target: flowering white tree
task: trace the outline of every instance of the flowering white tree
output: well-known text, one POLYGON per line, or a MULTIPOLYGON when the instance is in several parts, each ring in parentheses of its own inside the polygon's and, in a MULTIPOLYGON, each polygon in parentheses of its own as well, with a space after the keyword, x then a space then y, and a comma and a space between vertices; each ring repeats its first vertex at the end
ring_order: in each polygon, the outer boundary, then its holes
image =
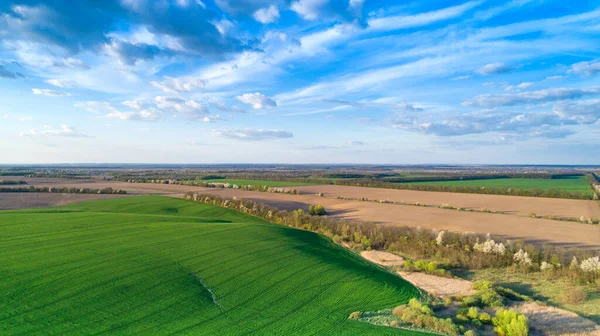
POLYGON ((600 271, 600 256, 595 256, 597 257, 592 257, 581 261, 580 268, 585 272, 593 272, 600 271))
POLYGON ((497 243, 493 240, 488 239, 483 243, 475 243, 473 247, 474 250, 477 251, 485 253, 495 253, 500 255, 504 255, 506 249, 503 243, 497 243))
POLYGON ((532 261, 527 252, 524 252, 523 249, 521 249, 513 255, 513 258, 517 263, 530 266, 531 264, 532 266, 532 261))
POLYGON ((440 231, 437 236, 436 241, 437 245, 442 245, 443 243, 443 238, 445 233, 444 231, 440 231))
POLYGON ((553 265, 545 261, 543 261, 540 266, 540 270, 542 271, 551 270, 555 267, 553 265))

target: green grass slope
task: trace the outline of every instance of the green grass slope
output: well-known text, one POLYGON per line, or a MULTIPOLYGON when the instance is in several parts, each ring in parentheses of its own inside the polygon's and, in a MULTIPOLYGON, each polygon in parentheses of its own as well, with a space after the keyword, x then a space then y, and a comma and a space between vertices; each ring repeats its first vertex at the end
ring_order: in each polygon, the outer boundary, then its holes
POLYGON ((87 335, 91 334, 230 335, 417 335, 412 331, 375 326, 346 318, 353 311, 371 311, 401 304, 418 295, 418 291, 407 282, 368 263, 317 234, 276 225, 228 209, 171 198, 149 196, 88 202, 55 208, 17 211, 0 211, 0 335, 87 335))
POLYGON ((555 179, 514 178, 483 179, 479 180, 462 180, 440 181, 412 182, 411 183, 403 182, 403 184, 426 185, 466 186, 473 186, 491 188, 510 188, 523 189, 562 190, 572 192, 578 192, 588 194, 592 193, 588 179, 584 176, 571 176, 567 178, 555 179))
POLYGON ((311 183, 288 181, 283 181, 261 180, 239 179, 212 179, 210 180, 197 180, 197 182, 218 183, 226 183, 235 184, 240 186, 245 185, 269 186, 270 187, 284 187, 301 186, 305 186, 312 185, 311 183))

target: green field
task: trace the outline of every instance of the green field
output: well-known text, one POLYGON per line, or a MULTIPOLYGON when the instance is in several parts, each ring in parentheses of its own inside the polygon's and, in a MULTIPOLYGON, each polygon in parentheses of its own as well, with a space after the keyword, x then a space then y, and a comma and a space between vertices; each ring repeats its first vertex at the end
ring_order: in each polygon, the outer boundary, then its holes
POLYGON ((419 295, 417 289, 402 279, 369 263, 318 234, 277 225, 231 210, 190 201, 154 196, 147 196, 87 202, 56 208, 0 212, 0 335, 162 334, 168 335, 418 335, 416 332, 372 325, 346 318, 352 311, 370 311, 393 307, 419 295))
POLYGON ((282 181, 260 180, 238 179, 212 179, 210 180, 197 180, 197 182, 216 183, 226 183, 235 184, 239 186, 246 185, 253 185, 275 187, 285 187, 298 186, 302 186, 313 185, 309 183, 288 181, 282 181))
POLYGON ((403 182, 403 184, 426 185, 468 186, 473 186, 491 188, 505 188, 528 189, 537 189, 548 190, 552 189, 572 192, 591 193, 591 189, 588 179, 584 176, 572 176, 572 177, 557 179, 545 179, 523 178, 504 178, 492 179, 470 180, 433 181, 421 182, 410 182, 412 183, 403 182))

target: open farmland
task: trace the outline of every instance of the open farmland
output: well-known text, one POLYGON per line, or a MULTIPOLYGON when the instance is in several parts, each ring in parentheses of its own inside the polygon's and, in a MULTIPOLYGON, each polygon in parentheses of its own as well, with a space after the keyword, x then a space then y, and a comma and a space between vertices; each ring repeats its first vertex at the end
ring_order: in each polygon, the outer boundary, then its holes
POLYGON ((0 268, 3 279, 0 283, 0 331, 2 335, 67 334, 136 334, 305 335, 417 335, 415 332, 376 326, 346 319, 351 312, 390 308, 420 294, 414 286, 334 244, 329 239, 311 232, 275 225, 235 211, 178 199, 149 196, 87 202, 55 208, 0 212, 1 235, 0 268))
POLYGON ((586 176, 569 176, 567 177, 552 179, 526 178, 502 178, 486 179, 464 180, 434 181, 412 182, 402 182, 402 184, 427 185, 434 185, 455 186, 459 187, 463 186, 489 188, 506 188, 527 189, 558 190, 588 194, 593 193, 589 182, 586 176))
POLYGON ((197 182, 214 183, 225 183, 234 184, 239 186, 248 185, 278 187, 304 186, 311 185, 310 183, 288 181, 263 180, 238 179, 211 179, 209 180, 197 180, 197 182))

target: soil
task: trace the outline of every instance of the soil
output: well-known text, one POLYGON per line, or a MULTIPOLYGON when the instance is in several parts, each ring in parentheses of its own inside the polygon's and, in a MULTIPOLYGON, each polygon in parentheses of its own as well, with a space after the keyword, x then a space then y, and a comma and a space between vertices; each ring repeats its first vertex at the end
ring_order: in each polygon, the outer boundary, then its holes
POLYGON ((544 305, 534 302, 526 302, 513 305, 511 308, 527 316, 530 326, 541 335, 600 335, 600 327, 594 322, 588 319, 581 317, 574 313, 561 309, 544 305))
POLYGON ((365 251, 361 252, 361 256, 366 259, 374 263, 385 266, 399 266, 404 264, 404 258, 396 255, 389 252, 373 250, 365 251))
POLYGON ((466 280, 450 278, 440 277, 417 272, 397 272, 400 276, 414 285, 435 296, 441 297, 462 295, 463 296, 468 296, 473 295, 477 292, 472 289, 472 282, 466 280))
POLYGON ((0 210, 13 210, 31 208, 38 208, 63 205, 85 201, 115 198, 118 197, 125 197, 125 195, 109 195, 87 194, 52 193, 0 193, 0 210))

